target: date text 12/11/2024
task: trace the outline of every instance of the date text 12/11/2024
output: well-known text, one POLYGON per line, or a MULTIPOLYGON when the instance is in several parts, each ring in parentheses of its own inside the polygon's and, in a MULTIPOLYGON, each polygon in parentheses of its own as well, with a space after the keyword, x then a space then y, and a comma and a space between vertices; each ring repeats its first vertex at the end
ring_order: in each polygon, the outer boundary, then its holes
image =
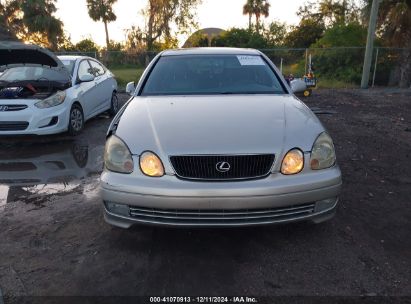
POLYGON ((150 297, 150 303, 258 303, 257 298, 253 297, 233 296, 235 297, 206 297, 201 297, 150 297))

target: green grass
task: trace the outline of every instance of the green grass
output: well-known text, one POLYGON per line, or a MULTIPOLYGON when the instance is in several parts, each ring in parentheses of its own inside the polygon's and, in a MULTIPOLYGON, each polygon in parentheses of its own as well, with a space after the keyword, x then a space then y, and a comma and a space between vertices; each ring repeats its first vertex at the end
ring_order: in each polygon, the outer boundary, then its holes
MULTIPOLYGON (((360 86, 359 85, 335 79, 331 79, 327 76, 323 76, 316 74, 318 82, 317 86, 318 88, 337 89, 349 88, 348 89, 354 88, 358 88, 360 86)), ((304 65, 298 64, 293 64, 289 65, 284 65, 283 68, 283 74, 286 75, 292 74, 297 78, 303 77, 305 71, 304 70, 304 65)))
MULTIPOLYGON (((291 74, 298 78, 303 76, 304 74, 304 68, 297 64, 293 64, 291 65, 283 65, 283 69, 282 74, 287 76, 291 74)), ((279 66, 276 67, 280 68, 279 66)))
POLYGON ((116 77, 118 84, 118 86, 120 90, 124 90, 127 84, 128 83, 133 81, 137 83, 141 76, 144 70, 143 68, 122 67, 115 67, 110 69, 110 70, 116 77))

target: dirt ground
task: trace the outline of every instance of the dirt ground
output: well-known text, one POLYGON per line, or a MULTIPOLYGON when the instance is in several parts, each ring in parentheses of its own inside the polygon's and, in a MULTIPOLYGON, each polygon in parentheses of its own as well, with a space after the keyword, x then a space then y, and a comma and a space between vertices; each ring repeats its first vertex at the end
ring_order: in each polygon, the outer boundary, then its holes
POLYGON ((314 296, 411 296, 411 91, 383 90, 317 90, 310 98, 303 100, 316 111, 335 141, 338 161, 343 173, 344 184, 337 215, 332 221, 319 225, 301 223, 286 225, 236 229, 170 229, 141 226, 128 230, 115 229, 104 222, 98 188, 105 132, 111 119, 103 115, 87 123, 85 131, 74 140, 64 135, 42 138, 32 137, 0 139, 0 287, 6 303, 20 303, 23 295, 40 296, 148 295, 165 296, 221 295, 286 296, 291 295, 314 296), (34 165, 37 170, 31 177, 26 171, 34 165))

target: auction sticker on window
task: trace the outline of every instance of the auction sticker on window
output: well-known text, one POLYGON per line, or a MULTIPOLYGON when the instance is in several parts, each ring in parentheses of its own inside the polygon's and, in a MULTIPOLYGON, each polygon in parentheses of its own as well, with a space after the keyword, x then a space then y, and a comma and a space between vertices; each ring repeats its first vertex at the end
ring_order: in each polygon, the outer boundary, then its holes
POLYGON ((238 55, 237 57, 241 65, 245 66, 250 65, 266 65, 260 56, 238 55))

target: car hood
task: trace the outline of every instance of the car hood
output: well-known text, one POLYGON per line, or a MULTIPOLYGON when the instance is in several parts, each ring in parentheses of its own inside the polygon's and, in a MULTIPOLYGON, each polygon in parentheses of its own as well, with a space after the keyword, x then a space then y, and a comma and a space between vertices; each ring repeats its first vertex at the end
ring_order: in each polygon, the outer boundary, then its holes
POLYGON ((116 130, 116 135, 124 140, 133 154, 139 155, 146 150, 154 151, 162 157, 167 157, 173 155, 196 154, 238 154, 267 153, 279 155, 297 146, 304 151, 310 151, 315 139, 324 129, 320 122, 307 106, 292 95, 236 95, 228 96, 219 95, 217 96, 199 96, 135 97, 128 105, 121 117, 116 130))
POLYGON ((45 66, 67 72, 62 62, 51 52, 41 47, 33 45, 29 45, 17 42, 5 41, 0 41, 0 70, 14 67, 31 65, 36 66, 38 65, 45 66))

